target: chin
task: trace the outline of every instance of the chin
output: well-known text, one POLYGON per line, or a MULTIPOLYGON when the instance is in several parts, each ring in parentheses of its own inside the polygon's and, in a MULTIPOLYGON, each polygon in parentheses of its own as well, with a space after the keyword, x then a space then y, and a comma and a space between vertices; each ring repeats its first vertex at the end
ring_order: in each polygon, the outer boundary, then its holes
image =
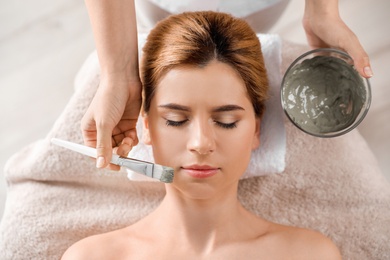
POLYGON ((238 180, 234 181, 227 182, 227 180, 223 178, 224 176, 220 174, 219 176, 214 176, 209 179, 202 179, 184 178, 176 177, 173 183, 167 186, 171 189, 175 190, 175 193, 180 196, 184 196, 187 198, 195 200, 209 200, 220 196, 229 193, 237 193, 238 180))
POLYGON ((215 198, 218 193, 216 189, 201 187, 199 187, 203 184, 198 184, 196 185, 190 185, 193 187, 186 187, 186 189, 181 189, 179 186, 177 189, 180 193, 181 196, 183 196, 188 199, 202 201, 207 201, 212 199, 215 198))

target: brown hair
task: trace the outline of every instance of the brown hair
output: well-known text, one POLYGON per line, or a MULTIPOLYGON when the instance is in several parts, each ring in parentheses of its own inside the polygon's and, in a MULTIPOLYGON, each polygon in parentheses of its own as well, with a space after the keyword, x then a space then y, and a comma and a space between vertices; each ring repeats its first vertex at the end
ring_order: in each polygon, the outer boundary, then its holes
POLYGON ((264 101, 267 97, 268 81, 260 44, 257 36, 246 22, 228 14, 208 11, 206 12, 189 12, 171 16, 159 22, 150 33, 144 46, 141 65, 141 78, 144 90, 144 112, 149 111, 151 101, 154 95, 155 88, 163 75, 176 66, 188 65, 203 67, 213 60, 217 60, 228 64, 237 71, 245 83, 248 95, 252 103, 256 116, 261 117, 264 111, 264 101))

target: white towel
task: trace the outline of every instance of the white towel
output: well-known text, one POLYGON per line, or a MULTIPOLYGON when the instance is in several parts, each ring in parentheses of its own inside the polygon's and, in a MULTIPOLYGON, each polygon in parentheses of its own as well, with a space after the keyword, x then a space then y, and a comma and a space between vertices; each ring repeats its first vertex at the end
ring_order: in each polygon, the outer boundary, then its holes
POLYGON ((240 1, 234 0, 183 0, 179 1, 165 0, 151 0, 149 1, 168 12, 174 14, 176 14, 188 11, 204 11, 206 10, 230 13, 237 17, 244 17, 254 13, 258 11, 263 10, 268 7, 276 4, 280 2, 280 0, 264 0, 260 1, 246 0, 245 1, 241 0, 240 1))
MULTIPOLYGON (((269 98, 266 103, 266 111, 261 123, 260 147, 252 152, 251 160, 247 169, 241 178, 246 178, 256 176, 260 176, 283 172, 285 165, 286 143, 286 135, 283 117, 284 117, 279 94, 282 76, 281 73, 281 40, 278 35, 266 34, 258 34, 261 44, 269 81, 269 98)), ((135 146, 129 154, 129 157, 153 162, 153 156, 151 147, 142 142, 142 122, 138 119, 137 127, 137 131, 140 142, 137 146, 135 146)), ((155 180, 134 172, 128 169, 128 176, 130 180, 149 181, 155 180)), ((145 42, 147 35, 141 34, 139 37, 139 48, 141 49, 145 42)))

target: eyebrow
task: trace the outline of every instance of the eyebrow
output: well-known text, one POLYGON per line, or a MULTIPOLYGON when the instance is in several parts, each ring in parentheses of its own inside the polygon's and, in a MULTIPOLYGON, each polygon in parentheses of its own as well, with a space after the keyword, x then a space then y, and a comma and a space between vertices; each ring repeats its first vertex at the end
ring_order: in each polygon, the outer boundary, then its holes
MULTIPOLYGON (((226 112, 238 110, 242 110, 244 111, 246 110, 242 107, 237 105, 232 104, 228 104, 230 105, 225 105, 217 107, 212 110, 212 112, 216 113, 221 112, 226 112)), ((186 112, 190 112, 191 110, 189 107, 181 105, 174 103, 169 103, 167 104, 159 105, 159 107, 168 109, 182 111, 186 112)))
POLYGON ((164 108, 172 110, 175 110, 189 112, 191 109, 189 107, 181 105, 174 103, 169 103, 167 104, 159 105, 158 107, 164 108))
POLYGON ((216 112, 226 112, 238 110, 242 110, 244 111, 246 110, 242 107, 237 105, 231 104, 227 105, 225 105, 218 107, 215 108, 211 111, 216 112))

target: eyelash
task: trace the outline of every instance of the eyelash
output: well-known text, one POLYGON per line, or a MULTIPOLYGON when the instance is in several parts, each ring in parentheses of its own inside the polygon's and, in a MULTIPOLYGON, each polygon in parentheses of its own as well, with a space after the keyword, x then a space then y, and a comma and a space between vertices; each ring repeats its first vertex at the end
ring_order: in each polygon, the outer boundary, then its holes
MULTIPOLYGON (((186 123, 188 120, 188 119, 180 121, 167 120, 166 118, 166 125, 168 126, 179 127, 186 123)), ((229 124, 219 122, 217 121, 213 121, 220 127, 226 129, 232 129, 237 127, 237 121, 232 123, 227 123, 229 124)))
POLYGON ((180 121, 176 121, 168 120, 166 118, 166 125, 169 126, 177 127, 181 126, 188 121, 188 119, 180 121))
POLYGON ((223 128, 226 129, 232 129, 237 127, 237 123, 236 125, 237 122, 229 123, 228 124, 215 121, 214 121, 218 126, 223 128))

